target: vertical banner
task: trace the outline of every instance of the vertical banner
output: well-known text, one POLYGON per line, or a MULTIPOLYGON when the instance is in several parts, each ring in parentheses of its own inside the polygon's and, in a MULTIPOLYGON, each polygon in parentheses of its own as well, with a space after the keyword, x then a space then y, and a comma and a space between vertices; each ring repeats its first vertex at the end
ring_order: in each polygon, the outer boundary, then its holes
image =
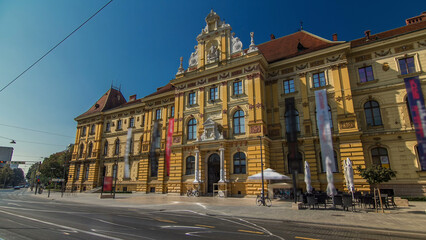
POLYGON ((174 128, 174 118, 170 118, 169 120, 168 135, 167 133, 166 150, 165 154, 166 162, 166 170, 167 176, 169 176, 170 170, 170 159, 171 153, 172 139, 174 128))
POLYGON ((415 129, 417 139, 418 143, 418 152, 421 168, 422 171, 426 171, 426 112, 423 93, 422 92, 421 85, 418 76, 406 78, 404 80, 407 92, 410 109, 411 114, 415 129))
POLYGON ((329 196, 336 195, 336 190, 334 184, 333 173, 336 169, 334 162, 334 157, 332 141, 330 121, 328 111, 327 94, 325 89, 315 91, 316 106, 317 116, 317 124, 318 126, 320 143, 322 160, 325 161, 326 167, 326 172, 328 185, 327 188, 327 193, 329 196))
POLYGON ((132 141, 132 128, 128 128, 127 138, 126 142, 126 146, 124 158, 125 165, 124 170, 124 178, 126 179, 130 178, 129 160, 129 155, 131 147, 132 141))
POLYGON ((104 182, 103 191, 109 192, 107 191, 112 191, 112 186, 113 178, 111 177, 106 176, 105 178, 104 176, 104 182))
POLYGON ((158 161, 156 156, 156 152, 155 150, 160 147, 160 141, 159 132, 158 121, 155 121, 154 124, 152 133, 150 155, 150 163, 151 177, 157 177, 158 175, 158 161))

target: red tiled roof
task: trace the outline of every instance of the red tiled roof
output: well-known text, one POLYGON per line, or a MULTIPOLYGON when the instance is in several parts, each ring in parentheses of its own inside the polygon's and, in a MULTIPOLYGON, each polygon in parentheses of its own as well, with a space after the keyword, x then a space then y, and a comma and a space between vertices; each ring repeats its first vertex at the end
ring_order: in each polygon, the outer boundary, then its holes
POLYGON ((81 115, 76 118, 81 117, 89 115, 100 112, 103 112, 108 110, 119 106, 126 103, 126 101, 124 97, 120 91, 112 88, 110 88, 90 109, 81 115))
POLYGON ((380 41, 393 37, 424 29, 425 27, 426 29, 426 21, 425 21, 414 24, 412 24, 387 31, 375 34, 370 36, 369 40, 367 41, 366 37, 365 37, 351 41, 351 46, 352 48, 380 41))
POLYGON ((268 62, 272 62, 293 57, 311 52, 332 46, 337 45, 343 42, 335 42, 324 39, 315 35, 302 30, 298 32, 279 38, 264 43, 257 46, 264 56, 268 62), (303 50, 299 50, 298 46, 299 42, 305 49, 303 50))
POLYGON ((145 98, 153 96, 166 92, 174 90, 176 88, 170 83, 168 83, 168 84, 162 87, 159 88, 158 87, 156 92, 149 95, 145 96, 145 98))

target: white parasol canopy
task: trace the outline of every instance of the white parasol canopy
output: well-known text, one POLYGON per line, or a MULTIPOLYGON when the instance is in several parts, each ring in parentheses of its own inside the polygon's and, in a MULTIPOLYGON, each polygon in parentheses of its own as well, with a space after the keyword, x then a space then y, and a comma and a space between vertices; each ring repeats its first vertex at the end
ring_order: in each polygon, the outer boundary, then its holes
POLYGON ((311 176, 310 169, 309 165, 307 161, 305 161, 304 174, 304 180, 306 184, 306 189, 308 193, 312 193, 311 176))
POLYGON ((346 172, 345 176, 347 177, 346 182, 347 180, 347 186, 349 191, 353 193, 354 191, 354 175, 352 163, 350 159, 348 157, 346 160, 346 172))
MULTIPOLYGON (((281 174, 270 168, 268 168, 263 171, 264 175, 264 180, 290 180, 291 178, 283 174, 281 174)), ((257 173, 248 177, 248 179, 253 180, 261 180, 261 173, 257 173)))

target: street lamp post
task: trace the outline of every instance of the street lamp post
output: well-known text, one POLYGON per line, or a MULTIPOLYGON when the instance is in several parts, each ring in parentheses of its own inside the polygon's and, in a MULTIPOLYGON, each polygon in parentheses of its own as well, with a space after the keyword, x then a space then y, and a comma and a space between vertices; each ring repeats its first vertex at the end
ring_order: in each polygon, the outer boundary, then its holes
POLYGON ((259 137, 260 149, 261 168, 261 176, 262 188, 261 197, 263 206, 265 206, 264 188, 264 180, 263 165, 262 148, 262 136, 257 136, 259 137))

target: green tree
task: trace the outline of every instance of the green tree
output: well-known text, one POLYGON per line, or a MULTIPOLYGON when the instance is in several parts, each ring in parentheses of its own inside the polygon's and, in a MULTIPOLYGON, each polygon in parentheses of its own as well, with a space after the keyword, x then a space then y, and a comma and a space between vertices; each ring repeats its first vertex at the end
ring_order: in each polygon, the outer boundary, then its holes
POLYGON ((15 186, 21 185, 25 184, 25 178, 23 170, 20 168, 17 168, 13 169, 13 174, 12 185, 15 186))
POLYGON ((1 167, 0 176, 0 183, 3 187, 4 188, 12 183, 13 177, 13 171, 7 163, 2 169, 1 167))
POLYGON ((396 171, 393 170, 389 168, 383 168, 382 166, 378 165, 372 165, 372 166, 362 169, 359 165, 357 169, 360 173, 361 177, 362 177, 372 186, 376 186, 381 183, 390 181, 392 177, 396 177, 396 171))

